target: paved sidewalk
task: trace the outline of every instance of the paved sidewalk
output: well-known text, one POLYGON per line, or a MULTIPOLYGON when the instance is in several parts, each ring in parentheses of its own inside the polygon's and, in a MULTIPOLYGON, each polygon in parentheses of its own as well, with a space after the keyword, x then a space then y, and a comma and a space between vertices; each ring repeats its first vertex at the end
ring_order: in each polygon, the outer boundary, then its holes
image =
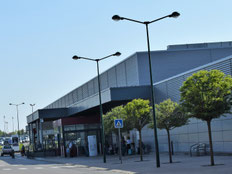
POLYGON ((144 155, 144 161, 140 162, 138 155, 129 156, 123 157, 123 164, 120 163, 118 156, 107 156, 107 163, 103 163, 103 159, 101 156, 93 157, 85 157, 67 158, 55 157, 39 158, 35 158, 35 160, 40 160, 54 163, 70 165, 75 165, 82 168, 84 167, 89 168, 94 168, 97 170, 104 170, 115 171, 121 173, 126 173, 130 174, 134 173, 149 174, 153 173, 162 174, 174 173, 175 174, 202 174, 200 173, 209 174, 232 174, 232 156, 215 156, 215 166, 209 166, 210 160, 210 156, 191 157, 187 155, 183 155, 181 154, 173 156, 173 164, 168 163, 168 154, 161 154, 160 158, 161 160, 161 168, 156 168, 155 154, 151 154, 149 155, 144 155))

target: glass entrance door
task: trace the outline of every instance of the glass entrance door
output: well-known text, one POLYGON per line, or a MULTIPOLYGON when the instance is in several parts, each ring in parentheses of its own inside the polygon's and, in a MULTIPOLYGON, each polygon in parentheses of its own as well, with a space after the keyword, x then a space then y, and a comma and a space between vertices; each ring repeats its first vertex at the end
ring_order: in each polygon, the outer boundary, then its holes
POLYGON ((88 148, 88 136, 95 135, 97 140, 97 147, 98 155, 101 151, 100 150, 100 131, 98 130, 86 130, 84 131, 75 131, 71 132, 71 131, 65 133, 65 145, 67 150, 69 148, 68 152, 69 151, 70 151, 72 145, 75 145, 77 150, 77 155, 88 156, 89 151, 88 148))

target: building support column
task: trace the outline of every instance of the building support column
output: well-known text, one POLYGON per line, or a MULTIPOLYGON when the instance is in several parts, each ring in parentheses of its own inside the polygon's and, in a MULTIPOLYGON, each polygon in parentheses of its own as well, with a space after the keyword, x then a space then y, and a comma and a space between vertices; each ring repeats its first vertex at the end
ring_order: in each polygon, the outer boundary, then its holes
POLYGON ((39 120, 37 120, 36 123, 36 132, 37 136, 36 143, 36 150, 40 142, 39 141, 39 120))
POLYGON ((43 150, 43 129, 42 125, 43 123, 43 119, 40 119, 39 122, 39 133, 40 137, 39 135, 39 141, 41 145, 41 146, 43 150))
POLYGON ((30 123, 28 125, 28 129, 29 133, 28 131, 29 135, 29 144, 31 144, 32 140, 31 142, 32 138, 32 131, 31 127, 32 127, 30 123))

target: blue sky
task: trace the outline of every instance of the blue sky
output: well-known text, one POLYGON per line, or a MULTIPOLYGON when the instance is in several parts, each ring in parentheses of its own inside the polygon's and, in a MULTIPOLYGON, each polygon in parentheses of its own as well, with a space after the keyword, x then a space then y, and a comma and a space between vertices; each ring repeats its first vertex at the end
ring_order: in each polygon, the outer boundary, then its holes
MULTIPOLYGON (((143 21, 156 19, 176 11, 180 11, 181 15, 178 19, 167 19, 150 25, 150 41, 152 50, 161 50, 166 49, 167 45, 174 44, 209 42, 232 41, 232 36, 231 11, 232 1, 226 0, 196 0, 192 1, 180 0, 126 0, 118 0, 116 1, 104 0, 95 1, 91 0, 80 1, 76 0, 19 0, 2 0, 0 3, 0 58, 1 62, 0 67, 1 86, 0 105, 0 129, 3 130, 3 116, 5 115, 8 122, 8 130, 12 132, 12 116, 16 117, 16 111, 15 107, 9 106, 9 102, 16 103, 26 102, 27 103, 19 108, 20 113, 20 128, 24 128, 26 124, 26 116, 31 113, 30 103, 36 103, 35 109, 42 108, 92 78, 96 75, 96 68, 94 63, 83 61, 74 61, 70 58, 75 54, 81 56, 97 58, 119 51, 122 53, 122 56, 109 59, 100 63, 101 72, 121 61, 137 51, 147 51, 145 30, 145 26, 125 21, 115 22, 110 19, 115 14, 143 21)), ((15 123, 16 129, 16 118, 15 123)))

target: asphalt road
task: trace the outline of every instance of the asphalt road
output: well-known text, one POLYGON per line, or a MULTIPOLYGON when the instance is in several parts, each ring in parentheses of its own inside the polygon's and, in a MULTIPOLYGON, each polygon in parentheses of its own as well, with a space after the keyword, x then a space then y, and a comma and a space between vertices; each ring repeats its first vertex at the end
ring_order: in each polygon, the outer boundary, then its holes
POLYGON ((174 163, 168 163, 168 154, 161 154, 161 168, 156 168, 154 157, 154 154, 144 156, 144 162, 138 161, 139 156, 125 156, 123 159, 123 164, 120 164, 119 161, 118 156, 107 156, 107 163, 103 163, 101 156, 93 157, 65 158, 54 157, 52 158, 46 158, 28 159, 19 155, 14 159, 8 156, 0 157, 0 174, 67 174, 131 174, 154 174, 152 173, 161 174, 227 174, 232 174, 232 156, 215 156, 215 166, 209 166, 210 156, 196 156, 190 157, 187 155, 174 155, 173 159, 174 163))
POLYGON ((9 156, 0 157, 0 174, 54 174, 52 173, 59 174, 76 174, 74 173, 81 174, 90 174, 88 173, 95 174, 106 174, 104 173, 111 174, 120 174, 124 173, 122 171, 112 170, 106 170, 105 168, 95 167, 87 167, 83 165, 60 164, 41 161, 34 160, 25 158, 26 157, 21 157, 20 155, 16 155, 15 159, 13 159, 9 156))

